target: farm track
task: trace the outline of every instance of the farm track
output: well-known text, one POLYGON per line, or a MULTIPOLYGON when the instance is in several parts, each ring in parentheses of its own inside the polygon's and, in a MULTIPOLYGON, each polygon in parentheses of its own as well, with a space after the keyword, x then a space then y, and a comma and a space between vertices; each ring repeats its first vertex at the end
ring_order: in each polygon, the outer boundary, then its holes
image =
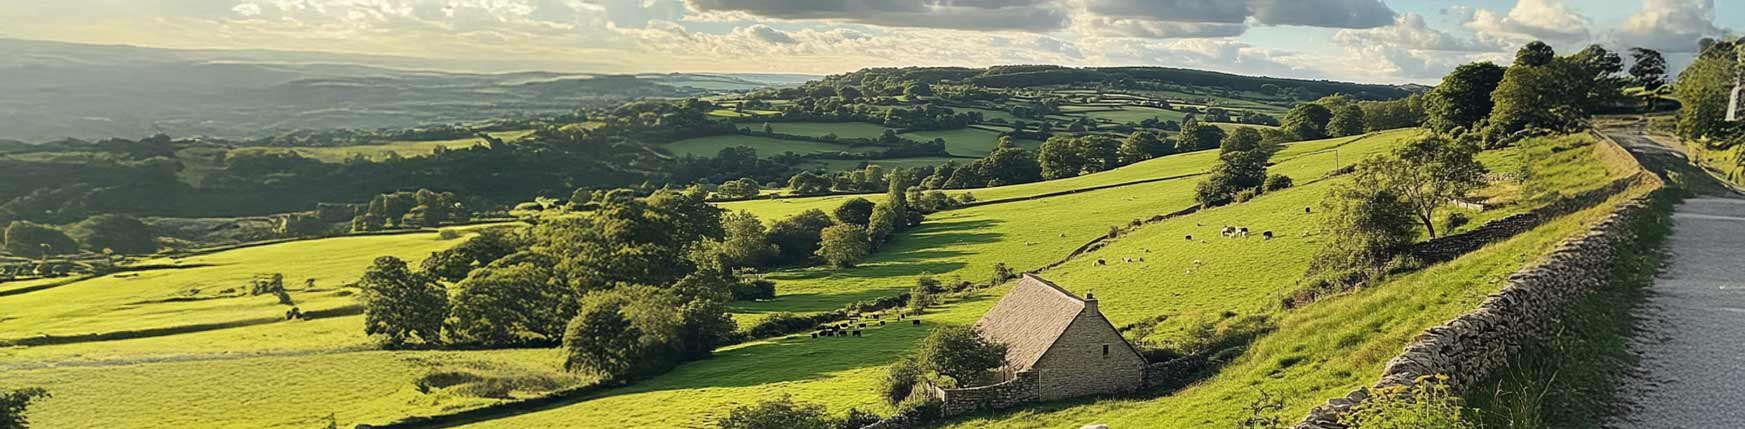
MULTIPOLYGON (((1745 421, 1745 409, 1736 405, 1745 402, 1745 345, 1745 265, 1739 265, 1738 251, 1745 248, 1745 197, 1734 188, 1731 193, 1687 199, 1676 207, 1672 216, 1673 230, 1667 244, 1667 260, 1645 298, 1634 311, 1639 320, 1627 347, 1639 360, 1617 389, 1623 403, 1605 426, 1621 428, 1703 428, 1737 427, 1745 421)), ((1640 128, 1606 129, 1607 135, 1621 142, 1639 157, 1690 162, 1680 143, 1642 132, 1640 128)))

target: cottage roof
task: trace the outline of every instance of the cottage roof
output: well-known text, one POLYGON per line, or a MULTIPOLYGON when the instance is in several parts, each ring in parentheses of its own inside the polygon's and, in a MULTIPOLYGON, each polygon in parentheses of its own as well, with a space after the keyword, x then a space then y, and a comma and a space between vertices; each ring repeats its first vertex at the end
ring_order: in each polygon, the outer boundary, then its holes
POLYGON ((1014 287, 976 323, 976 328, 983 336, 1008 346, 1007 363, 1014 371, 1032 367, 1053 345, 1087 306, 1084 300, 1050 282, 1032 274, 1024 274, 1014 287))

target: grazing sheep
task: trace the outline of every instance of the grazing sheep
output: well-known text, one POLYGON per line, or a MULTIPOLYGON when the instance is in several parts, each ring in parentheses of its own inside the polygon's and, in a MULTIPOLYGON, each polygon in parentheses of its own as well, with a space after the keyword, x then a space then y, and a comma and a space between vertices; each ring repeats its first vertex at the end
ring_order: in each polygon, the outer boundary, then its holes
POLYGON ((1106 266, 1107 262, 1103 259, 1097 259, 1095 263, 1096 266, 1106 266))
POLYGON ((1270 231, 1264 231, 1262 234, 1264 239, 1266 240, 1270 240, 1274 238, 1274 236, 1273 232, 1269 230, 1270 231))
POLYGON ((1126 263, 1130 264, 1134 262, 1135 261, 1131 258, 1124 257, 1123 260, 1124 263, 1126 263))
POLYGON ((1202 261, 1198 259, 1192 260, 1192 264, 1197 267, 1202 265, 1202 261))
POLYGON ((1027 242, 1024 243, 1025 246, 1033 246, 1038 244, 1040 243, 1027 241, 1027 242))
POLYGON ((1145 262, 1145 258, 1144 257, 1140 257, 1139 259, 1138 257, 1138 262, 1142 262, 1141 263, 1145 262))
POLYGON ((1234 227, 1226 225, 1221 228, 1220 234, 1226 237, 1233 237, 1236 231, 1234 227))

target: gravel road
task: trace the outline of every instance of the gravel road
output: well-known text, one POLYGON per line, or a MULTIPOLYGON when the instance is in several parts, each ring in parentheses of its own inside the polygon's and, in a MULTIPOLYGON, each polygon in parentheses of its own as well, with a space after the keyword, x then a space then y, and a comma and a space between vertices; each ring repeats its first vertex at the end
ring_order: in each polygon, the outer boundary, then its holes
MULTIPOLYGON (((1745 199, 1734 196, 1690 198, 1675 209, 1673 231, 1668 241, 1668 263, 1636 313, 1643 319, 1629 346, 1640 359, 1638 367, 1628 374, 1617 396, 1625 403, 1606 426, 1616 428, 1745 428, 1745 199)), ((1661 140, 1630 131, 1608 133, 1633 151, 1657 151, 1662 155, 1673 153, 1682 155, 1682 150, 1661 140)))

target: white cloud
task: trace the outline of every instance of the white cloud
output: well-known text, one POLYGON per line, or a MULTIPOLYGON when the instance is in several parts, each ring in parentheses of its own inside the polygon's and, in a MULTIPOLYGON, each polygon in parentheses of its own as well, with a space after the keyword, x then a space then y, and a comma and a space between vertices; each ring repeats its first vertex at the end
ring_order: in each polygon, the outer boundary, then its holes
POLYGON ((1713 0, 1644 0, 1641 10, 1627 19, 1620 30, 1612 35, 1622 45, 1646 47, 1667 52, 1695 52, 1698 48, 1697 43, 1701 38, 1719 36, 1727 32, 1716 26, 1713 0))
POLYGON ((1341 30, 1334 35, 1334 41, 1346 47, 1375 46, 1395 47, 1413 50, 1469 52, 1474 51, 1493 51, 1507 48, 1507 46, 1464 38, 1430 27, 1421 16, 1411 13, 1399 15, 1393 24, 1388 26, 1361 30, 1353 29, 1341 30))
POLYGON ((261 6, 251 3, 242 3, 244 4, 239 4, 232 8, 233 11, 242 16, 248 17, 259 16, 262 12, 261 6))
POLYGON ((1573 9, 1563 0, 1520 0, 1507 13, 1501 14, 1488 9, 1476 9, 1463 25, 1477 34, 1482 41, 1512 45, 1518 45, 1535 40, 1541 40, 1550 43, 1566 45, 1580 43, 1591 39, 1591 20, 1573 9))

